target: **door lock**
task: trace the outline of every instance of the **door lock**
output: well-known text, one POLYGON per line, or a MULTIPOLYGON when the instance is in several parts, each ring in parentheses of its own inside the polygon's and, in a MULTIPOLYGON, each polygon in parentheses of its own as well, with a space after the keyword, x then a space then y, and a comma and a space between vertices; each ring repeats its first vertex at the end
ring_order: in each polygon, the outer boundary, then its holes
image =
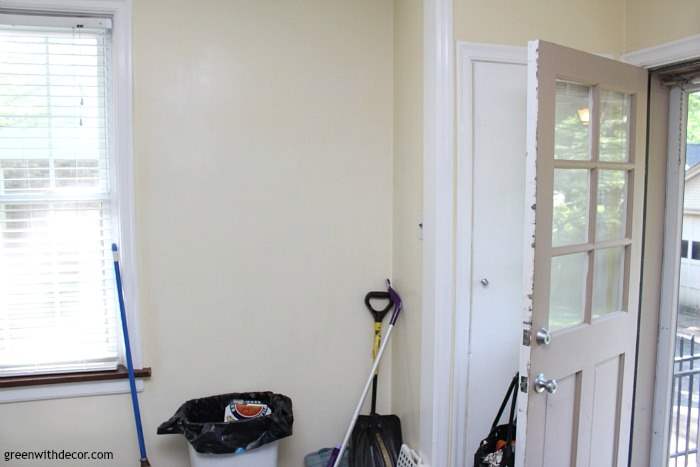
POLYGON ((546 392, 550 394, 555 394, 558 388, 558 382, 554 379, 546 379, 544 374, 540 373, 536 378, 534 382, 534 386, 535 392, 540 393, 546 392))
POLYGON ((543 345, 549 345, 551 342, 551 334, 548 329, 542 328, 536 333, 536 340, 538 344, 543 345))

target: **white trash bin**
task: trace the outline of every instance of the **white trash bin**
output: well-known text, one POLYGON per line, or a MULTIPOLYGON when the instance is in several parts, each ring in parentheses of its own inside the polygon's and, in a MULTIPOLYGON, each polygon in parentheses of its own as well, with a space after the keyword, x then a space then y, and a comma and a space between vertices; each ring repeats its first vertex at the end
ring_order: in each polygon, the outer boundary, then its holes
POLYGON ((205 454, 199 453, 188 443, 191 467, 277 467, 278 449, 279 441, 274 441, 252 450, 236 454, 205 454))

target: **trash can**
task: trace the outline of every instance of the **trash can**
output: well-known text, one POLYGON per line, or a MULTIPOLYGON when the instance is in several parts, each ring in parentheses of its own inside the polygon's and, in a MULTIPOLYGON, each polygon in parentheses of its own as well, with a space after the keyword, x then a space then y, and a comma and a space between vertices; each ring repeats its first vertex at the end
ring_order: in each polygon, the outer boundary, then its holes
POLYGON ((183 434, 189 442, 190 459, 192 467, 277 467, 277 457, 278 441, 292 434, 293 416, 291 399, 285 395, 268 392, 248 392, 223 394, 190 400, 181 405, 172 417, 158 427, 157 434, 183 434))
POLYGON ((190 443, 188 447, 191 467, 277 467, 277 462, 279 441, 266 444, 255 449, 239 453, 227 454, 206 454, 197 452, 190 443))

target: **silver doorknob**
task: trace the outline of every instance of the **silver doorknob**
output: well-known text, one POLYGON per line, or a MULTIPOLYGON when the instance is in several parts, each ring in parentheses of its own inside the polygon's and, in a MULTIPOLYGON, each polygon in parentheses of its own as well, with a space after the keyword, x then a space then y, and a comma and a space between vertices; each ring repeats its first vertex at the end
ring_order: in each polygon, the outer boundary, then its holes
POLYGON ((542 393, 545 391, 550 394, 555 394, 558 388, 558 382, 554 379, 546 379, 544 374, 540 373, 536 378, 534 382, 534 388, 537 393, 542 393))
POLYGON ((482 278, 480 281, 480 284, 481 282, 482 286, 487 287, 489 284, 490 283, 488 279, 486 278, 482 278))
POLYGON ((549 345, 551 342, 551 334, 547 329, 543 328, 541 328, 536 334, 536 342, 541 345, 549 345))

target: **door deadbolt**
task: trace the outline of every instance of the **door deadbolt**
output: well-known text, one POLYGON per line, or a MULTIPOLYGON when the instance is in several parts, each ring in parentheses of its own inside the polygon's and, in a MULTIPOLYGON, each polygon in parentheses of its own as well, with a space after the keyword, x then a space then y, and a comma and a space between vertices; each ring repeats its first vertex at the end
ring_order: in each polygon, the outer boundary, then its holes
POLYGON ((558 388, 558 382, 554 379, 547 379, 541 372, 537 377, 534 382, 534 386, 535 392, 540 393, 546 392, 550 394, 555 394, 558 388))

